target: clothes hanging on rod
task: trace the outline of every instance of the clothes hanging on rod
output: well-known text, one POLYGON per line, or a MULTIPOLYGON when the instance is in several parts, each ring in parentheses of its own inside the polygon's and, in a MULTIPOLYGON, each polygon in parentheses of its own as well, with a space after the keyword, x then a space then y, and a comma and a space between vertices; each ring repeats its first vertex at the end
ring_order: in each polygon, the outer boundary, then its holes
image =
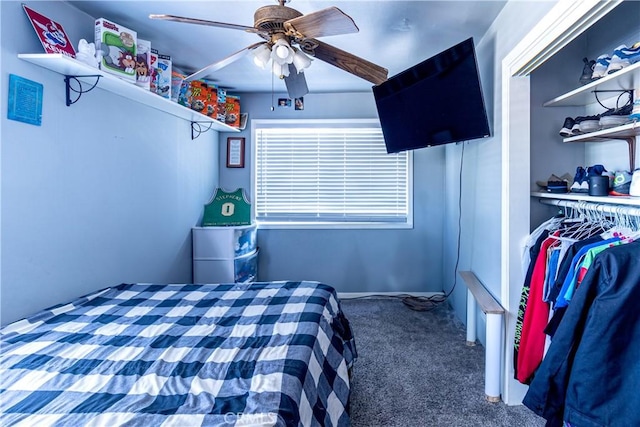
POLYGON ((632 242, 607 249, 597 255, 568 307, 542 363, 537 370, 523 401, 526 406, 547 420, 547 426, 562 426, 564 421, 573 426, 640 426, 640 406, 636 387, 640 382, 640 311, 637 306, 640 296, 640 242, 632 242))
POLYGON ((565 423, 580 426, 640 425, 640 405, 636 395, 636 384, 640 383, 640 313, 635 307, 640 298, 640 243, 634 241, 640 234, 640 209, 609 208, 607 212, 600 206, 574 202, 564 206, 573 224, 568 221, 549 223, 530 249, 531 259, 523 287, 514 342, 514 369, 517 380, 531 385, 523 403, 547 420, 547 426, 561 426, 565 423), (541 336, 545 338, 549 348, 541 346, 541 336), (540 267, 545 273, 540 277, 540 267))

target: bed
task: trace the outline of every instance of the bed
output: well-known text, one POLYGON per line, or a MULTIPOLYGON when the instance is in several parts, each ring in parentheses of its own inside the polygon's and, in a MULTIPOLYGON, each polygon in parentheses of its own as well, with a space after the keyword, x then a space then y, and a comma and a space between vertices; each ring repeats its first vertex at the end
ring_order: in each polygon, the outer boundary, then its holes
POLYGON ((349 374, 356 357, 355 343, 349 324, 342 311, 334 289, 322 283, 303 281, 299 282, 260 282, 248 284, 125 284, 101 290, 68 304, 57 306, 26 319, 7 325, 1 329, 0 365, 0 425, 36 426, 120 426, 349 426, 348 406, 350 387, 349 374))

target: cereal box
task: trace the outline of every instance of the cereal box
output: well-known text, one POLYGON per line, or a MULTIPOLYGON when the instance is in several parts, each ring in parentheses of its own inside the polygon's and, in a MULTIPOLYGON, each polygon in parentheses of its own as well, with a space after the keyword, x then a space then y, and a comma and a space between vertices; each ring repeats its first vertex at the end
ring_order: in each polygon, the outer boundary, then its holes
POLYGON ((216 84, 210 81, 205 80, 207 83, 209 91, 209 97, 208 95, 209 103, 207 106, 207 110, 206 115, 212 118, 216 119, 219 111, 219 106, 217 101, 218 99, 218 88, 216 84))
POLYGON ((183 80, 180 87, 180 92, 179 92, 177 100, 178 104, 185 106, 190 108, 190 101, 191 93, 190 86, 191 82, 189 81, 183 80))
POLYGON ((166 98, 171 98, 171 77, 172 67, 171 56, 163 54, 158 54, 158 57, 156 69, 156 92, 157 94, 166 98))
POLYGON ((150 72, 150 91, 157 94, 157 74, 158 52, 156 49, 152 48, 150 50, 150 65, 151 63, 150 72))
POLYGON ((218 110, 215 119, 223 123, 227 122, 226 121, 226 90, 218 87, 217 94, 218 106, 218 110))
POLYGON ((135 70, 136 72, 136 85, 140 86, 148 90, 150 89, 151 73, 151 42, 143 39, 138 39, 135 70))
POLYGON ((118 76, 135 84, 136 78, 137 33, 134 31, 103 18, 100 18, 95 21, 95 43, 97 55, 99 59, 99 68, 104 71, 118 76))
POLYGON ((240 128, 240 96, 227 95, 226 98, 225 108, 226 110, 225 119, 225 123, 233 127, 240 128))
POLYGON ((204 115, 215 118, 217 113, 217 89, 215 85, 208 83, 204 80, 196 80, 190 82, 187 97, 187 106, 196 111, 204 115))
POLYGON ((186 76, 183 74, 175 70, 172 70, 171 77, 171 100, 177 103, 179 98, 182 85, 186 76))

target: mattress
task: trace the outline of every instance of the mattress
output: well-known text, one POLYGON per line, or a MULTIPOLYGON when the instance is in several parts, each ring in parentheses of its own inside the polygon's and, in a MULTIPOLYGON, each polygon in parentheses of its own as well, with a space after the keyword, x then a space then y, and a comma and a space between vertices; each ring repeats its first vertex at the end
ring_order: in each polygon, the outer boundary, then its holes
POLYGON ((136 426, 348 426, 349 371, 356 358, 356 348, 349 324, 342 312, 334 289, 320 282, 304 282, 260 282, 248 284, 124 284, 99 291, 68 304, 57 306, 26 319, 8 325, 0 330, 0 425, 39 426, 57 425, 136 426))

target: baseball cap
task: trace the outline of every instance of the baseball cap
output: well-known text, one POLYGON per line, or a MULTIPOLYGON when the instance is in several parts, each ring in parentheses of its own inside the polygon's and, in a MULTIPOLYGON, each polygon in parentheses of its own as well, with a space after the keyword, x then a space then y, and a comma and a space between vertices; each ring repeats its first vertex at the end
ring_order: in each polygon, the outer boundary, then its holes
POLYGON ((627 171, 616 171, 611 191, 610 190, 609 195, 616 196, 630 196, 630 188, 632 180, 632 174, 627 171))

